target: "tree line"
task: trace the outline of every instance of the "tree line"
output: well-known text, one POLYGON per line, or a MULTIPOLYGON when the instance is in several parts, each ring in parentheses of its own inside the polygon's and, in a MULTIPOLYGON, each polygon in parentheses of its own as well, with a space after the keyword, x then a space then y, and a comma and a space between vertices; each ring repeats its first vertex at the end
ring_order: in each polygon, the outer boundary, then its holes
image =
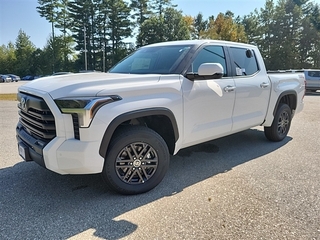
POLYGON ((39 0, 37 10, 39 14, 51 23, 52 33, 42 49, 36 48, 24 31, 20 30, 15 42, 0 46, 0 73, 14 73, 20 75, 46 75, 61 71, 71 71, 92 70, 105 71, 131 52, 140 47, 148 44, 165 41, 196 39, 213 39, 233 41, 254 44, 258 46, 264 58, 268 70, 312 68, 320 68, 320 5, 310 0, 266 0, 264 7, 244 16, 236 16, 230 11, 206 18, 200 12, 195 16, 184 15, 170 0, 39 0), (135 39, 134 43, 128 42, 128 38, 135 39))

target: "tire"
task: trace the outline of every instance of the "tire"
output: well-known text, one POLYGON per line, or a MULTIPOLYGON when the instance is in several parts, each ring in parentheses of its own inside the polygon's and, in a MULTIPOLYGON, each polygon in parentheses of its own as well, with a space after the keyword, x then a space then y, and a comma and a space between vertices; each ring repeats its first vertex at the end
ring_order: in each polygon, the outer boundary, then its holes
POLYGON ((138 194, 146 192, 157 186, 163 179, 169 167, 170 157, 167 145, 161 136, 153 130, 146 127, 138 126, 131 126, 129 127, 125 127, 117 131, 111 140, 106 157, 102 175, 108 186, 115 191, 122 194, 138 194))
POLYGON ((270 140, 271 141, 278 142, 283 140, 287 135, 289 131, 291 124, 292 116, 291 109, 287 104, 281 103, 278 108, 275 115, 272 125, 269 127, 264 127, 264 131, 266 138, 270 140))

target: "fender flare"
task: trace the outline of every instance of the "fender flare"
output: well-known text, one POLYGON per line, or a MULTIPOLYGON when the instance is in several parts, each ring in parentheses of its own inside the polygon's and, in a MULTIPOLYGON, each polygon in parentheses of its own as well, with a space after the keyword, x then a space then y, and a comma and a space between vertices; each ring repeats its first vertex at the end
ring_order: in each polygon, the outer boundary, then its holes
POLYGON ((297 93, 293 90, 287 90, 289 91, 285 91, 280 94, 275 105, 275 107, 273 111, 273 115, 274 117, 277 110, 281 100, 284 96, 289 95, 294 95, 295 97, 294 108, 296 108, 297 104, 297 93))
POLYGON ((104 159, 105 158, 110 141, 116 129, 120 124, 129 120, 137 118, 150 116, 155 115, 162 115, 168 117, 172 125, 174 133, 175 142, 179 139, 179 135, 178 126, 176 120, 172 111, 166 108, 147 108, 149 109, 144 109, 132 111, 125 113, 122 114, 114 118, 108 126, 104 134, 100 145, 99 151, 100 157, 101 155, 104 159))

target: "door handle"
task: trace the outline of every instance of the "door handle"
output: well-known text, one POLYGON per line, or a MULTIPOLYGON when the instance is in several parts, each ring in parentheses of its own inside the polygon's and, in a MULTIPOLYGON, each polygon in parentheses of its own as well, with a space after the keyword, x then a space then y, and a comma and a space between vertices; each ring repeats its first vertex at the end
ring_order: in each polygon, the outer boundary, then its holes
POLYGON ((235 90, 237 88, 234 86, 229 85, 225 87, 224 90, 226 92, 231 92, 235 90))
POLYGON ((266 82, 264 82, 260 84, 260 87, 263 88, 267 88, 270 84, 266 82))

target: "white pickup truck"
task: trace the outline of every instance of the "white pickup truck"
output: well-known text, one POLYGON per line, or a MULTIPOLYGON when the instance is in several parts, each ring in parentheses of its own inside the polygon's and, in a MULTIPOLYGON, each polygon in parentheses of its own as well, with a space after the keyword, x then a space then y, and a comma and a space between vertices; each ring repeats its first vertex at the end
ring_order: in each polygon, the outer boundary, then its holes
POLYGON ((174 155, 181 149, 251 128, 255 126, 264 126, 265 136, 272 141, 281 141, 287 136, 293 115, 302 110, 305 91, 305 79, 303 73, 274 74, 268 75, 259 51, 256 46, 223 41, 202 40, 159 43, 142 47, 116 65, 107 73, 88 73, 72 74, 41 78, 30 82, 20 87, 18 91, 18 105, 20 118, 16 129, 19 153, 25 161, 34 161, 46 168, 60 174, 86 174, 101 173, 110 188, 122 194, 136 194, 149 191, 161 182, 169 166, 170 154, 174 155))

